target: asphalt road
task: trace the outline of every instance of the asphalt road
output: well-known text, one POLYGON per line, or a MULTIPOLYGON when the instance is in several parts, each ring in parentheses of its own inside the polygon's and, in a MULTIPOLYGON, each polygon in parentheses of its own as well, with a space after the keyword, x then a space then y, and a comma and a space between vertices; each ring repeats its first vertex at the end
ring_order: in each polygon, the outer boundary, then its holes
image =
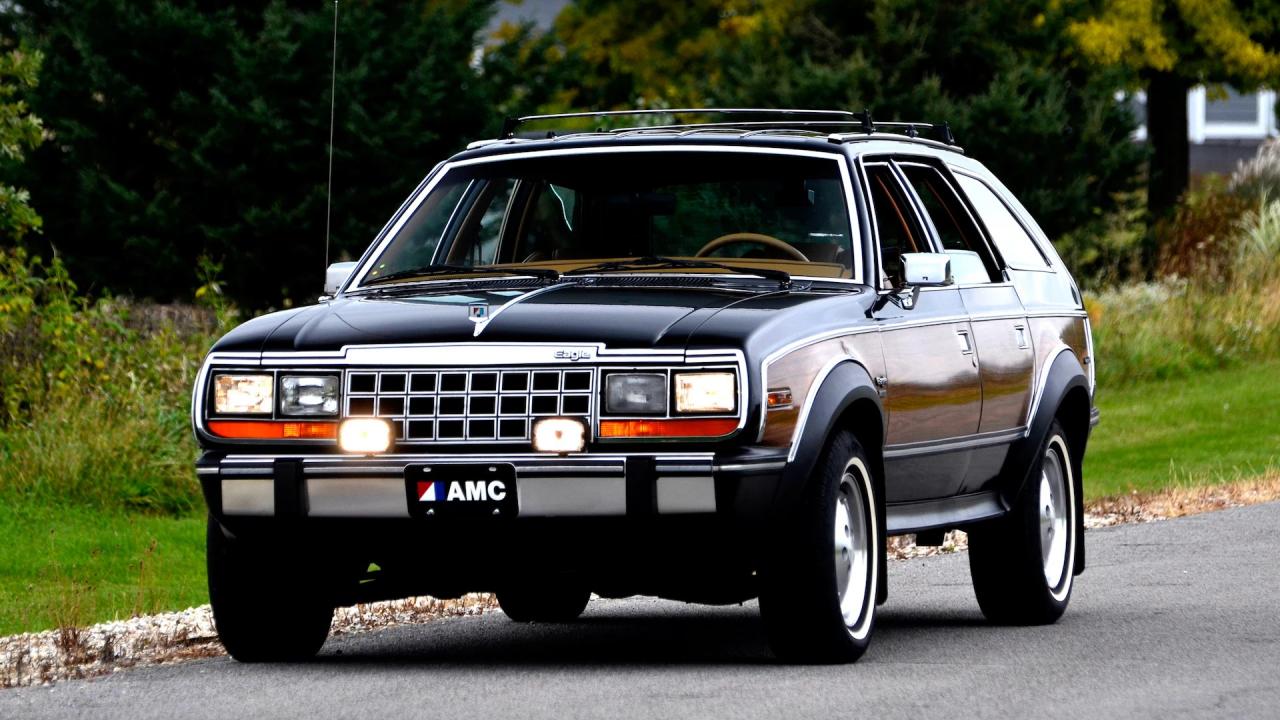
POLYGON ((498 613, 341 638, 328 643, 317 662, 299 665, 247 666, 223 658, 133 671, 95 680, 0 692, 0 718, 87 717, 95 718, 420 717, 471 718, 672 717, 1046 717, 1280 717, 1280 567, 1273 541, 1280 526, 1280 503, 1144 525, 1090 532, 1090 565, 1063 620, 1051 627, 1001 628, 984 624, 972 595, 964 555, 893 563, 890 596, 869 654, 853 666, 818 667, 777 665, 768 655, 755 607, 707 608, 646 599, 595 602, 577 625, 517 626, 498 613))

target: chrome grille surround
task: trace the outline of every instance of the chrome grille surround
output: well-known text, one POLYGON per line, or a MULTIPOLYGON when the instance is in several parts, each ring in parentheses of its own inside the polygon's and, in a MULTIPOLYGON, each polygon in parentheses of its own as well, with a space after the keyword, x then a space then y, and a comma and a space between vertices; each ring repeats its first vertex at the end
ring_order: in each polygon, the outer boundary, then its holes
MULTIPOLYGON (((404 415, 392 419, 402 433, 396 444, 411 447, 462 443, 528 445, 532 422, 540 416, 531 407, 524 438, 444 440, 405 439, 409 421, 427 417, 412 414, 408 396, 413 395, 410 374, 464 374, 494 372, 585 372, 591 374, 591 385, 588 391, 545 391, 549 395, 587 395, 587 413, 581 416, 587 424, 588 441, 596 441, 599 422, 598 391, 603 373, 622 370, 667 372, 706 369, 734 369, 738 378, 738 431, 742 429, 748 414, 747 366, 741 349, 612 349, 598 343, 464 343, 350 345, 331 351, 214 352, 207 356, 200 370, 192 397, 192 426, 198 438, 214 444, 244 446, 280 444, 271 440, 220 438, 209 433, 205 425, 210 418, 207 389, 212 372, 286 371, 306 374, 311 372, 341 374, 343 395, 340 418, 349 416, 349 397, 372 398, 377 409, 378 389, 350 393, 350 376, 405 373, 408 386, 402 394, 406 403, 404 415)), ((335 445, 333 440, 306 439, 288 441, 289 445, 335 445)), ((468 394, 436 391, 436 395, 468 394)), ((388 398, 400 394, 388 391, 388 398)), ((531 389, 528 395, 542 394, 531 389)))
POLYGON ((530 367, 458 368, 443 367, 347 370, 344 381, 344 417, 381 417, 391 422, 400 443, 530 443, 533 422, 542 417, 567 417, 580 419, 588 429, 592 427, 595 375, 594 368, 530 367))

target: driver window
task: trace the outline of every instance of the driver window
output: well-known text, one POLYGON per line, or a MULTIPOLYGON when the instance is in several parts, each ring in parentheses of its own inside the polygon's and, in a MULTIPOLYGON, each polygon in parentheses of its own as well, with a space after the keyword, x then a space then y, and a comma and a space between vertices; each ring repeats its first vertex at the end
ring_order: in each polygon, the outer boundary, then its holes
POLYGON ((496 259, 508 210, 516 183, 513 177, 487 182, 479 194, 474 204, 468 211, 457 239, 449 251, 448 262, 471 266, 492 265, 496 259))
POLYGON ((866 165, 872 208, 874 213, 881 258, 881 288, 899 287, 903 281, 903 265, 901 256, 906 253, 927 252, 931 250, 898 182, 887 164, 866 165))
POLYGON ((578 191, 548 182, 539 182, 533 190, 533 198, 524 217, 511 262, 539 262, 571 257, 575 242, 580 236, 578 232, 578 191))

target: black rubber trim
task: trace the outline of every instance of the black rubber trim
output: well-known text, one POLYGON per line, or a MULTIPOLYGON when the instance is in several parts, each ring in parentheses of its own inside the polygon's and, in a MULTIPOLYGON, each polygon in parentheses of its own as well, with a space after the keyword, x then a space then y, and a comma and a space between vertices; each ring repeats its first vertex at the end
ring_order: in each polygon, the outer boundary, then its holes
POLYGON ((302 479, 301 462, 294 460, 276 459, 273 464, 274 486, 274 505, 276 517, 301 517, 307 514, 306 500, 302 479))
POLYGON ((653 457, 637 456, 626 458, 626 513, 628 517, 651 517, 656 515, 656 462, 653 457))

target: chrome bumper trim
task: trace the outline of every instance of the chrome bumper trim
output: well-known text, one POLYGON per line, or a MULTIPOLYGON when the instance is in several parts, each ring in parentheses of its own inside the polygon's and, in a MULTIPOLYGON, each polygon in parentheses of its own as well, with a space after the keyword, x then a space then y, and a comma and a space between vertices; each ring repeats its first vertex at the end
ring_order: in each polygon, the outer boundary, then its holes
POLYGON ((656 502, 658 513, 664 515, 669 514, 714 513, 716 509, 714 479, 709 476, 678 477, 658 477, 656 484, 656 502))
MULTIPOLYGON (((289 460, 300 463, 308 517, 405 518, 410 516, 404 477, 406 466, 418 464, 469 464, 479 462, 505 462, 515 466, 519 517, 570 517, 621 516, 627 513, 626 456, 468 455, 407 455, 366 457, 330 456, 233 456, 199 468, 200 476, 220 478, 223 513, 234 516, 274 516, 276 461, 289 460)), ((670 455, 653 454, 656 479, 653 497, 659 514, 711 513, 716 512, 713 453, 670 455)))
POLYGON ((240 516, 274 516, 274 484, 271 480, 249 479, 222 479, 221 486, 222 512, 226 514, 240 516))
POLYGON ((312 517, 344 517, 361 518, 384 517, 409 517, 404 480, 375 478, 345 478, 337 479, 325 478, 321 479, 308 479, 305 483, 308 501, 308 515, 312 517))

